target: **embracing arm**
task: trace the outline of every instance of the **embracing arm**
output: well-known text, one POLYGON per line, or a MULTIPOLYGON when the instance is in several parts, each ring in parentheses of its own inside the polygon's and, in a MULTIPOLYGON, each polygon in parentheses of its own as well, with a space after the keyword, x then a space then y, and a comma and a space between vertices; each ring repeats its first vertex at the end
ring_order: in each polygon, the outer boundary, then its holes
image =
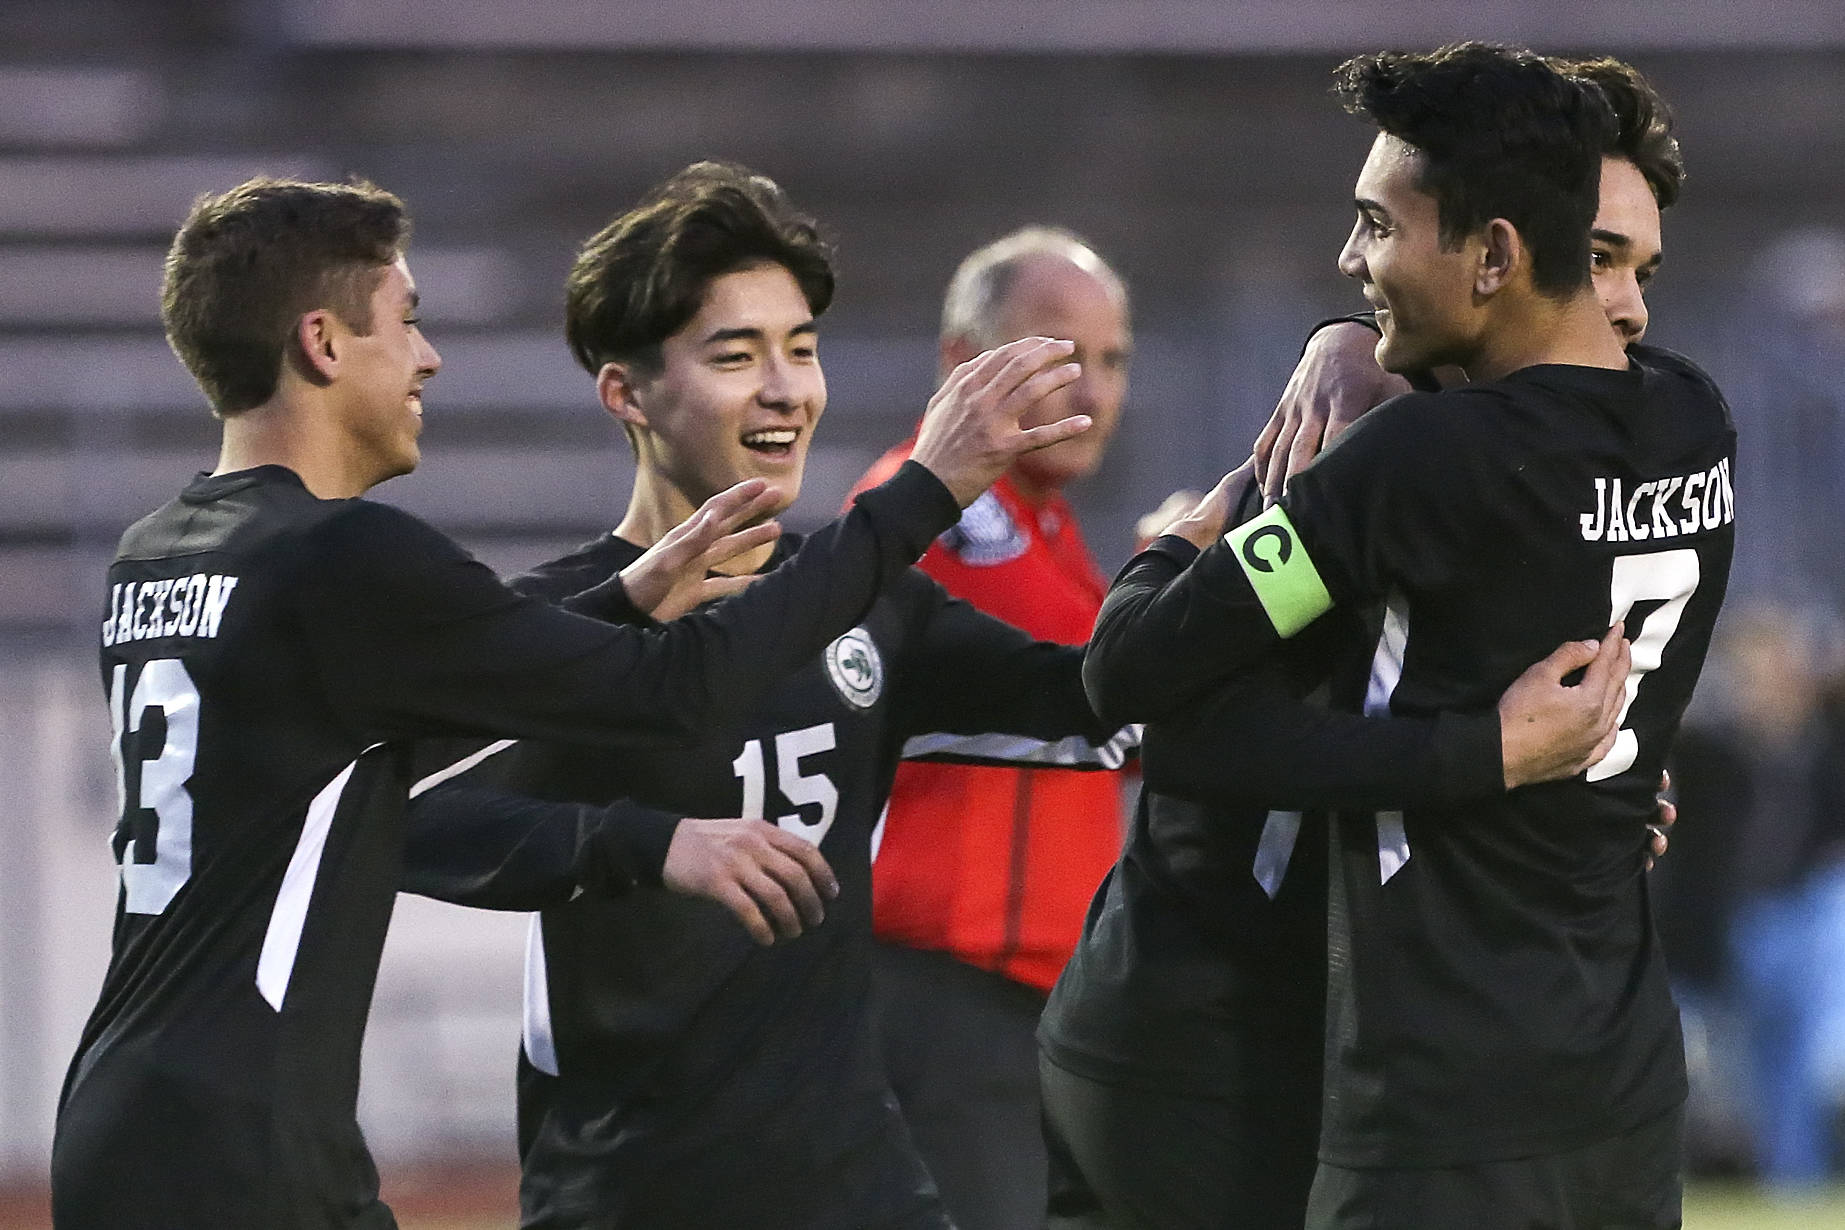
POLYGON ((916 589, 921 625, 900 666, 894 725, 905 734, 904 758, 993 764, 1094 769, 1119 767, 1137 742, 1137 732, 1110 727, 1095 716, 1084 695, 1081 678, 1082 648, 1042 641, 946 592, 935 582, 916 572, 902 584, 916 589))
POLYGON ((1628 645, 1618 624, 1599 642, 1568 642, 1521 674, 1490 711, 1417 717, 1339 713, 1300 700, 1280 667, 1272 664, 1247 674, 1196 708, 1147 730, 1143 751, 1143 772, 1148 788, 1204 802, 1287 810, 1444 808, 1525 785, 1577 775, 1605 755, 1615 736, 1630 661, 1628 645), (1563 682, 1580 671, 1579 683, 1563 682))

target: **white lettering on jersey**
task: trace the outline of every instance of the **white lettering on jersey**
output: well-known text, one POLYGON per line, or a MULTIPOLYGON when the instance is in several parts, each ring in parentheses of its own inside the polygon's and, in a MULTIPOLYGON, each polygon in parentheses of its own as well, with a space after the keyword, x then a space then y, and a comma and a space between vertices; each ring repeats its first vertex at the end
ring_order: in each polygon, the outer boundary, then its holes
POLYGON ((118 833, 124 910, 130 914, 161 915, 191 876, 194 806, 189 787, 198 754, 200 696, 182 660, 166 658, 146 662, 128 695, 126 663, 115 664, 108 695, 114 736, 112 743, 120 805, 118 833), (146 748, 135 738, 133 745, 134 766, 129 765, 130 740, 144 731, 150 713, 159 710, 164 731, 159 748, 146 748), (150 810, 155 816, 152 831, 142 830, 141 817, 150 810))
POLYGON ((1578 514, 1580 534, 1585 541, 1618 543, 1678 537, 1717 529, 1734 520, 1734 499, 1730 464, 1727 458, 1706 471, 1642 482, 1626 495, 1619 477, 1596 477, 1591 511, 1578 514))
POLYGON ((732 767, 742 786, 741 818, 764 820, 768 797, 767 786, 770 775, 765 748, 772 745, 777 782, 783 798, 795 807, 816 806, 819 814, 812 818, 800 812, 776 816, 775 821, 781 828, 818 846, 832 825, 837 811, 838 790, 826 772, 805 773, 801 760, 836 749, 835 726, 830 722, 776 735, 771 744, 758 738, 747 741, 732 767))
POLYGON ((1594 783, 1626 772, 1638 759, 1638 733, 1627 725, 1628 715, 1644 679, 1661 665, 1666 645, 1677 630, 1684 611, 1700 580, 1700 566, 1697 552, 1689 547, 1643 554, 1618 556, 1612 564, 1609 624, 1629 620, 1635 604, 1656 599, 1662 603, 1640 622, 1625 629, 1631 641, 1631 666, 1617 723, 1620 729, 1609 753, 1586 773, 1586 781, 1594 783))
POLYGON ((217 637, 226 607, 240 578, 221 574, 193 574, 182 577, 139 582, 123 582, 112 585, 108 611, 101 625, 102 646, 106 647, 133 641, 177 636, 217 637))

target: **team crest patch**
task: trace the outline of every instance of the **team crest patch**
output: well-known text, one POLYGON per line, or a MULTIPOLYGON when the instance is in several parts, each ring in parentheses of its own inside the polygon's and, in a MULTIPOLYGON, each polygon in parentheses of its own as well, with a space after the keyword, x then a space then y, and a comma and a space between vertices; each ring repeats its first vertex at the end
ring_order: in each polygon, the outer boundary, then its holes
POLYGON ((854 628, 831 643, 824 652, 823 657, 829 679, 841 698, 854 707, 867 710, 876 703, 882 694, 883 668, 880 654, 873 640, 863 628, 854 628))
POLYGON ((1028 541, 996 495, 990 490, 983 493, 966 509, 960 521, 940 537, 943 545, 967 564, 974 566, 992 566, 1006 563, 1021 557, 1027 551, 1028 541))

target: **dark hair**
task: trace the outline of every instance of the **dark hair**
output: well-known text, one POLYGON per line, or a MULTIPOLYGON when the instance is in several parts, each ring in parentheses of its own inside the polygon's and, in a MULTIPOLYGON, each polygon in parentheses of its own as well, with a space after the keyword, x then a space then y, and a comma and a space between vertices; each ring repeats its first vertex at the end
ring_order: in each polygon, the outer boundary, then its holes
POLYGON ((200 385, 218 417, 233 415, 268 401, 278 388, 284 352, 297 321, 306 312, 325 307, 352 330, 365 335, 373 326, 369 299, 385 269, 400 256, 411 232, 408 210, 398 197, 361 180, 342 185, 256 177, 220 195, 200 196, 177 233, 165 260, 161 312, 169 344, 200 385))
POLYGON ((1584 60, 1554 60, 1555 67, 1569 76, 1592 83, 1601 91, 1614 117, 1614 128, 1602 153, 1631 161, 1641 172, 1661 209, 1673 206, 1680 194, 1686 171, 1678 142, 1673 133, 1673 113, 1649 80, 1627 63, 1608 57, 1584 60))
POLYGON ((816 318, 828 308, 835 288, 830 251, 813 220, 795 210, 781 189, 771 180, 733 164, 706 161, 691 165, 653 189, 635 208, 619 216, 584 244, 566 281, 566 337, 577 362, 593 375, 610 361, 633 363, 650 370, 659 369, 661 344, 697 314, 709 283, 726 274, 768 263, 786 267, 816 318))
POLYGON ((1600 161, 1613 120, 1600 90, 1565 75, 1533 52, 1468 41, 1428 53, 1380 53, 1352 58, 1335 71, 1335 89, 1350 111, 1370 117, 1382 131, 1414 147, 1423 156, 1419 187, 1437 200, 1443 242, 1452 246, 1497 217, 1511 222, 1531 254, 1533 286, 1541 292, 1561 297, 1587 286, 1590 279, 1589 233, 1599 206, 1600 161))

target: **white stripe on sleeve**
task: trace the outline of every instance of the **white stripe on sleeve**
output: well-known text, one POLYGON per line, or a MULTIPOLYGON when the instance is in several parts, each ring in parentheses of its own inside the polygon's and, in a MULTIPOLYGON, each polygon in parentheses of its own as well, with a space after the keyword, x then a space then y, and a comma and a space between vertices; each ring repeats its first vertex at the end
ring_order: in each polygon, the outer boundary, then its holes
POLYGON ((331 825, 343 793, 357 765, 355 759, 310 801, 297 845, 284 874, 258 959, 256 981, 260 993, 275 1011, 281 1011, 298 953, 303 929, 331 825))
POLYGON ((1025 736, 996 733, 966 735, 931 733, 911 737, 903 744, 902 759, 962 760, 1026 766, 1121 768, 1129 752, 1139 746, 1142 728, 1139 724, 1124 727, 1104 743, 1097 745, 1077 735, 1050 742, 1025 736))

